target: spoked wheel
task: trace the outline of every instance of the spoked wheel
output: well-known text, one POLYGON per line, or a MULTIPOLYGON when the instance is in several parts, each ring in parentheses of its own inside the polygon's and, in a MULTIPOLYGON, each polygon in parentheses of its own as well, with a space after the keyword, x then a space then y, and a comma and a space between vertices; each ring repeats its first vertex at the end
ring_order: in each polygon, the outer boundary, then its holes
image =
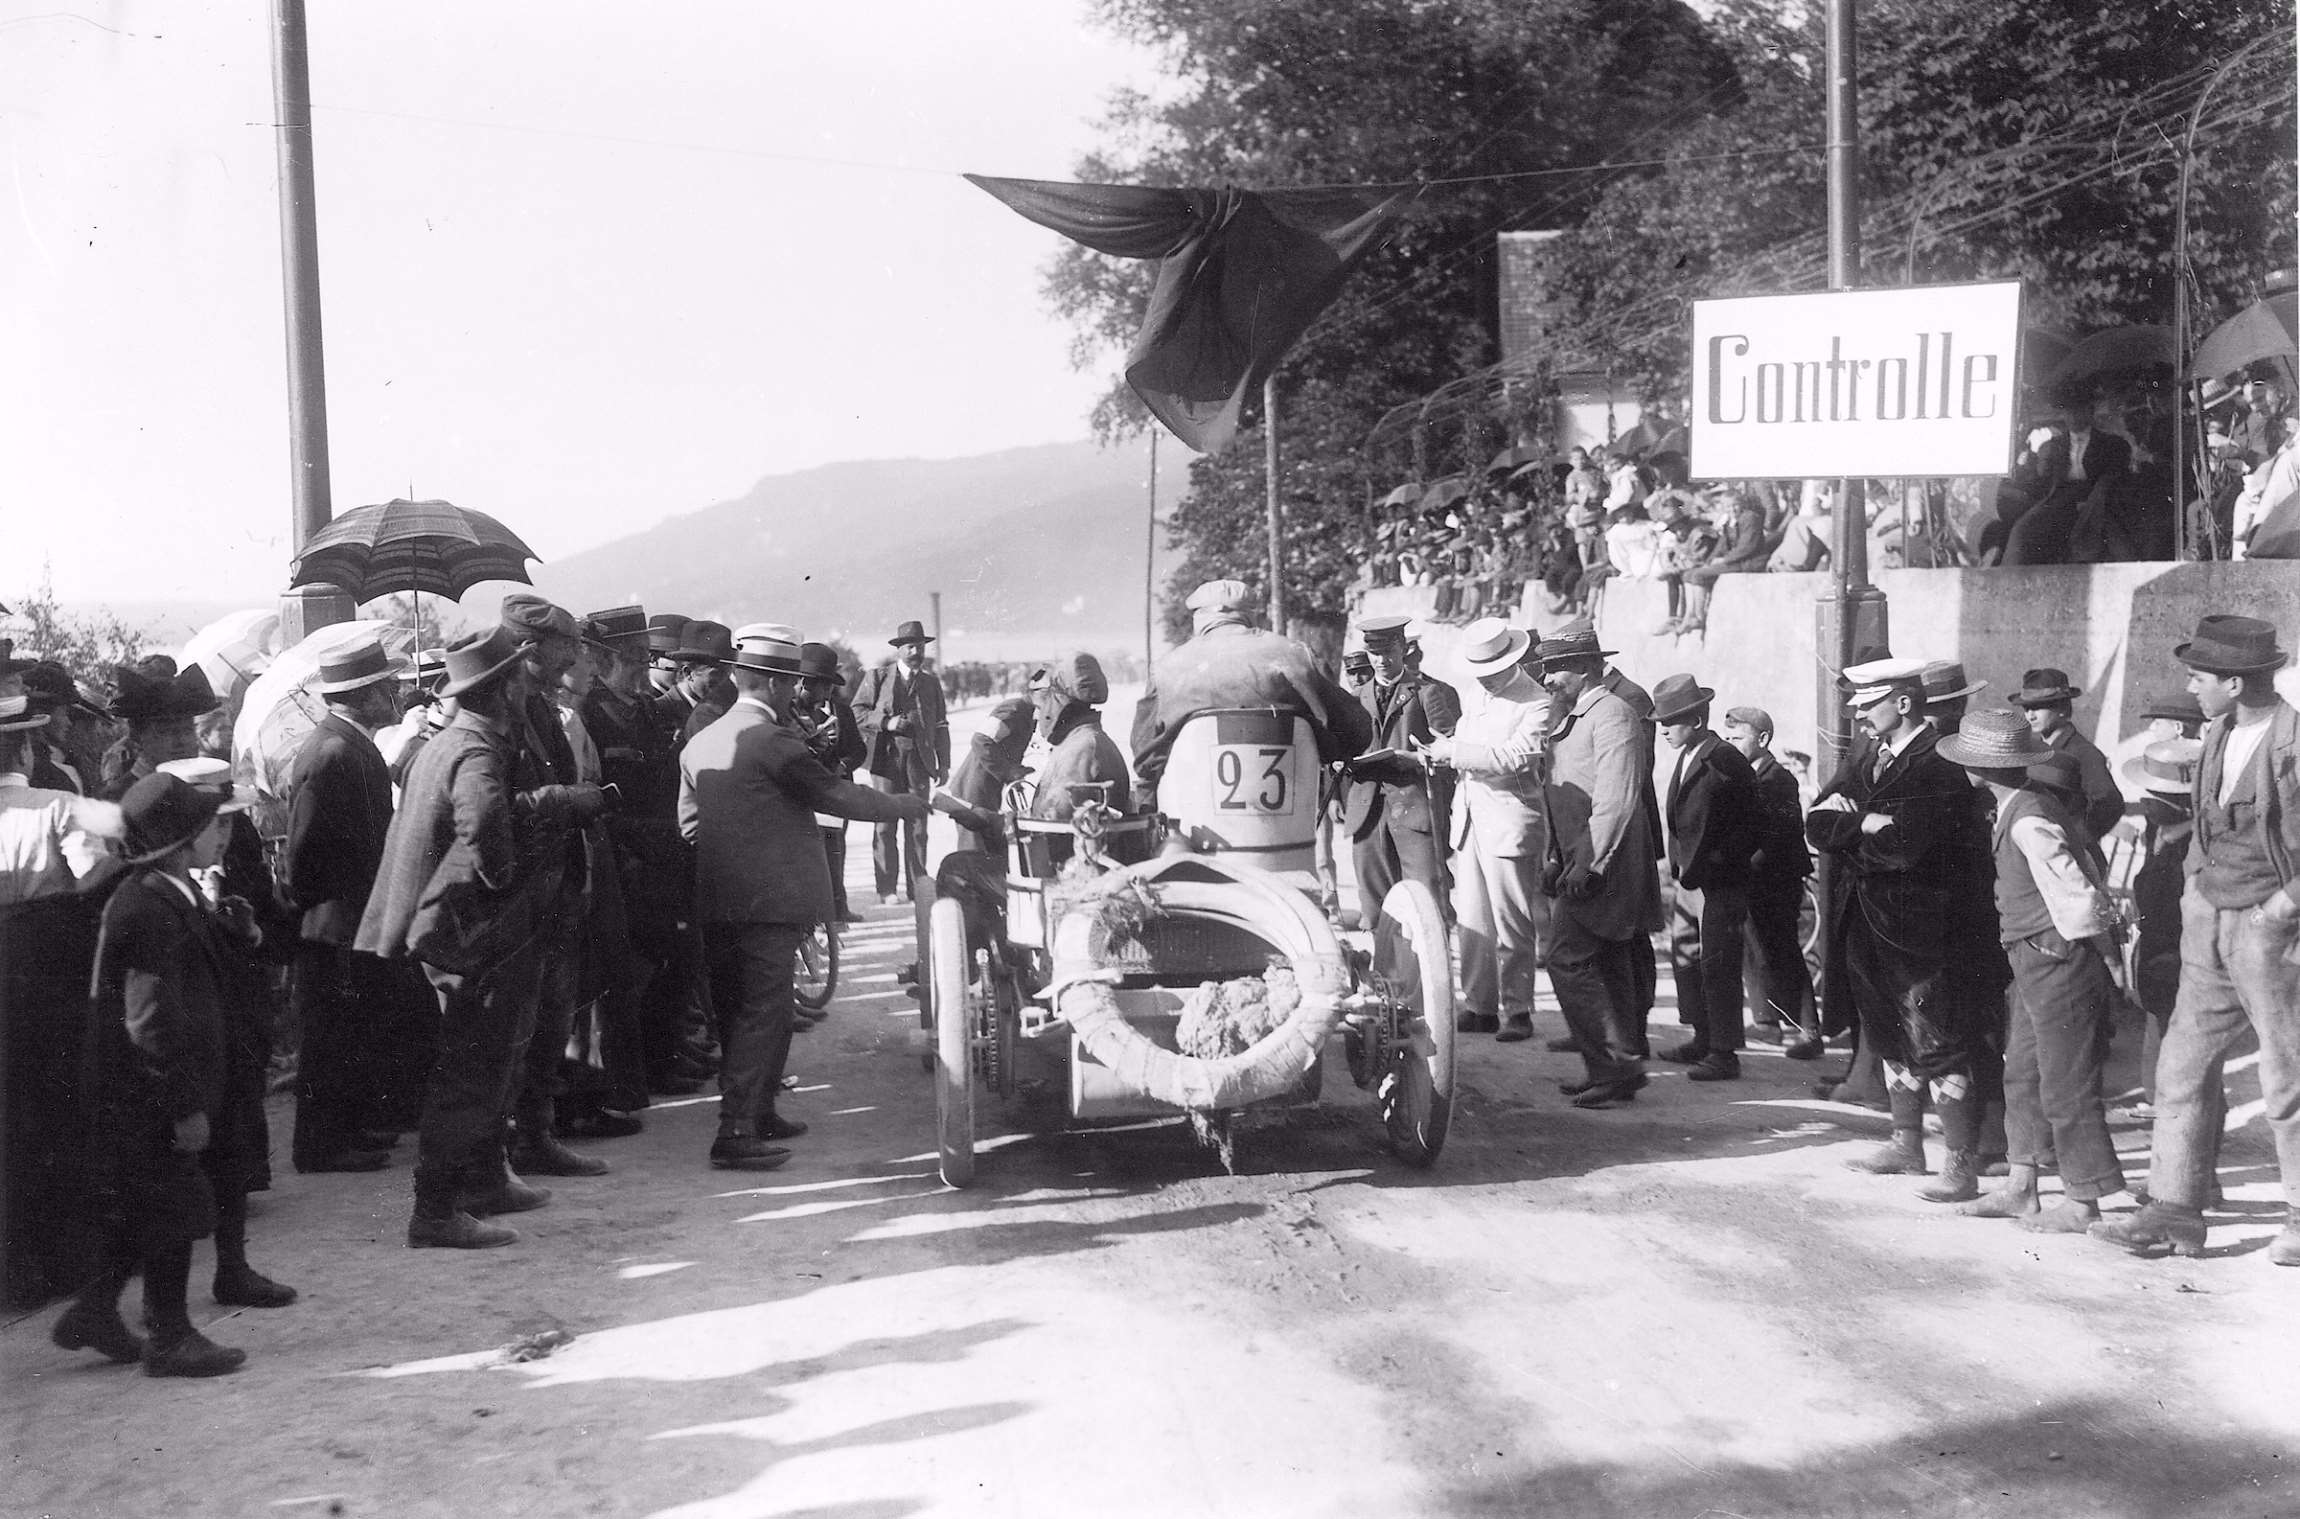
POLYGON ((926 955, 921 977, 930 985, 935 1042, 935 1080, 941 1177, 951 1187, 968 1187, 974 1176, 973 1062, 974 1012, 971 997, 972 963, 963 911, 957 899, 938 899, 929 911, 926 955))
POLYGON ((797 1006, 812 1011, 820 1011, 828 1007, 836 991, 840 963, 839 935, 831 924, 817 924, 801 943, 796 957, 794 995, 797 1006))
POLYGON ((931 881, 921 878, 915 884, 913 890, 915 960, 913 964, 915 979, 913 985, 919 1005, 919 1024, 922 1035, 919 1054, 922 1071, 930 1075, 934 1074, 936 1063, 934 1040, 934 996, 932 979, 927 969, 928 924, 932 905, 938 896, 931 881))
POLYGON ((1420 1169, 1435 1163, 1448 1133, 1455 1082, 1455 1019, 1450 946, 1444 921, 1432 891, 1421 881, 1405 880, 1394 886, 1382 904, 1383 928, 1388 930, 1393 997, 1388 1012, 1387 1064, 1376 1089, 1391 1144, 1403 1161, 1420 1169))

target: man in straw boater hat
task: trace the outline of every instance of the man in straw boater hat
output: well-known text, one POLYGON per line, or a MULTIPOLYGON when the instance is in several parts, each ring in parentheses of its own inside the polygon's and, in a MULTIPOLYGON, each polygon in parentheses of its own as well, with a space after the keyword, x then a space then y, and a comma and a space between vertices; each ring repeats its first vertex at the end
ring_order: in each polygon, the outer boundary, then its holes
POLYGON ((2082 808, 2079 818, 2095 842, 2113 827, 2123 811, 2123 797, 2104 753, 2073 725, 2073 702, 2082 693, 2059 668, 2043 667, 2026 671, 2021 688, 2006 699, 2023 711, 2032 729, 2053 749, 2070 756, 2077 762, 2082 786, 2082 808))
POLYGON ((2194 637, 2174 650, 2208 719, 2194 789, 2195 822, 2182 907, 2181 981, 2157 1065, 2149 1199, 2137 1213, 2093 1225, 2093 1236, 2141 1254, 2202 1254, 2221 1107, 2215 1094, 2225 1062, 2249 1030, 2258 1035, 2263 1108, 2275 1142, 2289 1216, 2269 1255, 2278 1265, 2300 1265, 2300 936, 2300 715, 2276 693, 2273 675, 2290 660, 2269 623, 2247 617, 2215 614, 2201 619, 2194 637))
POLYGON ((1465 627, 1455 656, 1476 681, 1483 697, 1464 709, 1451 735, 1439 734, 1421 747, 1429 762, 1457 774, 1452 841, 1459 864, 1455 882, 1464 996, 1456 1027, 1465 1032, 1486 1032, 1511 1043, 1529 1038, 1537 990, 1537 946, 1546 931, 1547 902, 1532 889, 1545 853, 1547 829, 1540 790, 1554 703, 1521 664, 1530 636, 1496 618, 1483 618, 1465 627))
POLYGON ((1921 1122, 1928 1099, 1939 1115, 1949 1151, 1941 1180, 1919 1194, 1929 1201, 1960 1202, 1978 1194, 1980 1103, 1973 1084, 1984 1035, 1946 980, 1952 898, 1973 888, 1964 858, 1952 845, 1971 807, 1971 788, 1962 771, 1936 753, 1936 734, 1923 719, 1922 662, 1886 657, 1846 667, 1843 677, 1857 722, 1874 740, 1865 763, 1844 766, 1807 815, 1807 839, 1839 862, 1839 883, 1825 923, 1859 1022, 1862 1045, 1877 1054, 1893 1124, 1892 1141, 1853 1167, 1874 1174, 1928 1175, 1921 1122))
POLYGON ((323 659, 316 688, 328 710, 297 751, 290 778, 288 832, 280 853, 283 893, 301 915, 293 994, 300 1030, 292 1161, 299 1172, 372 1171, 387 1163, 386 1148, 370 1142, 370 1133, 389 1127, 375 1107, 386 1052, 377 1042, 398 1023, 393 1011, 405 984, 399 968, 352 948, 381 864, 393 809, 389 771, 372 735, 398 718, 400 663, 388 656, 380 639, 368 638, 323 659))
POLYGON ((772 1142, 804 1134, 807 1125, 777 1115, 775 1104, 795 1024, 794 971, 797 949, 814 925, 831 921, 833 910, 828 864, 815 815, 825 812, 846 818, 924 824, 927 799, 909 792, 886 793, 835 778, 812 753, 793 713, 802 672, 800 634, 789 626, 761 623, 736 633, 737 652, 727 666, 738 697, 726 715, 693 738, 681 753, 680 825, 695 854, 696 903, 713 1006, 721 1028, 720 1113, 709 1163, 721 1169, 766 1170, 784 1163, 790 1152, 772 1142))
POLYGON ((245 1184, 252 1157, 235 1081, 228 938, 246 928, 210 905, 192 875, 220 862, 227 837, 225 812, 241 806, 227 782, 200 787, 173 773, 157 772, 133 783, 121 800, 127 875, 105 904, 92 985, 87 1060, 92 1204, 103 1242, 100 1266, 52 1328, 53 1341, 66 1349, 91 1348, 118 1362, 141 1361, 148 1376, 204 1376, 228 1373, 243 1364, 246 1352, 216 1345, 194 1328, 187 1306, 193 1244, 212 1233, 218 1237, 215 1296, 225 1303, 280 1307, 296 1294, 249 1269, 245 1254, 245 1184), (146 1340, 130 1332, 117 1310, 127 1279, 142 1272, 146 1340))
POLYGON ((1992 855, 1998 932, 2013 971, 2010 1029, 2003 1058, 2009 1169, 2002 1185, 1957 1207, 1968 1216, 2012 1219, 2033 1232, 2081 1233, 2098 1219, 2100 1202, 2124 1189, 2123 1174, 2108 1127, 2101 1091, 2121 962, 2117 917, 2078 823, 2059 796, 2034 782, 2031 772, 2054 753, 2015 711, 1970 714, 1958 732, 1938 740, 1938 755, 1969 770, 1993 798, 1992 855), (2058 1164, 2063 1199, 2051 1209, 2040 1208, 2037 1179, 2045 1167, 2058 1164))
POLYGON ((541 1206, 551 1194, 518 1180, 505 1151, 507 1112, 535 1026, 541 949, 563 876, 563 836, 605 805, 597 787, 546 785, 521 792, 517 782, 529 677, 516 631, 500 623, 449 646, 443 695, 457 702, 456 716, 423 747, 407 779, 354 947, 387 958, 419 961, 440 1001, 438 1051, 424 1100, 408 1240, 410 1247, 483 1248, 511 1244, 518 1234, 482 1217, 541 1206))
MULTIPOLYGON (((870 787, 881 792, 924 797, 950 774, 951 746, 944 693, 938 676, 926 666, 926 646, 933 640, 917 619, 903 622, 889 641, 895 657, 862 676, 851 703, 868 752, 863 771, 870 787)), ((884 903, 899 902, 926 868, 926 837, 923 825, 889 818, 875 829, 873 854, 875 885, 884 903)))
POLYGON ((1549 832, 1540 888, 1553 899, 1549 977, 1586 1070, 1585 1080, 1561 1086, 1577 1107, 1598 1108, 1632 1099, 1648 1082, 1642 1068, 1644 1041, 1634 946, 1662 925, 1653 813, 1647 806, 1649 756, 1639 717, 1605 682, 1605 656, 1593 627, 1583 621, 1541 644, 1545 684, 1564 711, 1550 734, 1551 758, 1544 793, 1549 832))
POLYGON ((1714 692, 1686 674, 1666 676, 1654 689, 1655 719, 1662 742, 1677 755, 1663 808, 1671 882, 1671 952, 1680 1009, 1692 1018, 1693 1037, 1663 1053, 1663 1059, 1689 1066, 1688 1080, 1708 1082, 1739 1078, 1739 1051, 1744 1045, 1744 956, 1752 859, 1763 838, 1763 813, 1751 763, 1708 726, 1714 692))

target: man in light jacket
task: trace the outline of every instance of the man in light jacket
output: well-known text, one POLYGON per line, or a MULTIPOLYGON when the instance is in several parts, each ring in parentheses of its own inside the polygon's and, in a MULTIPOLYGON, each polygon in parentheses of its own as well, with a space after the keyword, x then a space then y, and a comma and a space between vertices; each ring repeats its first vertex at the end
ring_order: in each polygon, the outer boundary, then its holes
POLYGON ((1452 736, 1438 735, 1422 751, 1431 762, 1459 773, 1451 841, 1457 857, 1455 901, 1459 921, 1464 1003, 1456 1025, 1460 1031, 1495 1033, 1501 1043, 1529 1039, 1536 991, 1537 943, 1546 929, 1546 903, 1533 888, 1548 837, 1540 792, 1553 705, 1548 694, 1520 665, 1531 635, 1491 617, 1465 627, 1458 657, 1480 686, 1482 697, 1467 705, 1452 736))

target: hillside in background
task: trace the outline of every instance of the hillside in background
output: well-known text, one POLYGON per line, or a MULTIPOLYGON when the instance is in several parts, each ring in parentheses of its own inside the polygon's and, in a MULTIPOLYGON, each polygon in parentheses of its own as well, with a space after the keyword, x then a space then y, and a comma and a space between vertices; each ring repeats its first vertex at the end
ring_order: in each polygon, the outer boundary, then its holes
MULTIPOLYGON (((903 619, 931 622, 929 592, 941 591, 946 659, 1027 657, 1061 647, 1140 649, 1149 445, 1139 440, 1110 450, 1085 442, 1038 446, 961 459, 852 461, 762 480, 742 498, 666 520, 639 533, 535 569, 543 593, 576 610, 628 602, 738 623, 766 619, 795 623, 810 635, 844 635, 868 656, 903 619)), ((1169 447, 1160 460, 1160 509, 1179 501, 1186 479, 1181 450, 1169 447)))

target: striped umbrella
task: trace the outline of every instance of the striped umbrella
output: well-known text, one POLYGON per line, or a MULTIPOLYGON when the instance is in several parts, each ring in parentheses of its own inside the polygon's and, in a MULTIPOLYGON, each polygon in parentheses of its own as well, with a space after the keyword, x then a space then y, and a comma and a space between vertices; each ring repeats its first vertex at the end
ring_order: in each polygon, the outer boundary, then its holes
POLYGON ((480 581, 499 580, 532 583, 525 564, 540 557, 496 518, 440 500, 396 500, 348 511, 306 541, 294 562, 290 585, 330 584, 340 586, 361 603, 400 591, 428 592, 456 600, 480 581))

